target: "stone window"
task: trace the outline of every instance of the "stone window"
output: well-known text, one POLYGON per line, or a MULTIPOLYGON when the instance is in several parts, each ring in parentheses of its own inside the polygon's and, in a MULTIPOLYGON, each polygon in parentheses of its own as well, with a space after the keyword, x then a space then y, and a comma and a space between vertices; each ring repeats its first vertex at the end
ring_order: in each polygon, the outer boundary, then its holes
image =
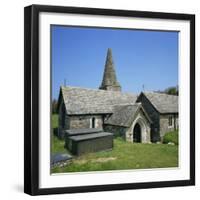
POLYGON ((173 117, 171 116, 169 116, 168 121, 168 126, 171 127, 173 126, 173 117))

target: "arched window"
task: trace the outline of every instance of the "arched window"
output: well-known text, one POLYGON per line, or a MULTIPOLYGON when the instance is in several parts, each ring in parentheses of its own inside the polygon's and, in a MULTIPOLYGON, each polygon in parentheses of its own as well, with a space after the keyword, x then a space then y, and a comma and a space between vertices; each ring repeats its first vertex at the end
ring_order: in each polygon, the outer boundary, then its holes
POLYGON ((95 128, 95 118, 93 116, 92 121, 92 128, 95 128))

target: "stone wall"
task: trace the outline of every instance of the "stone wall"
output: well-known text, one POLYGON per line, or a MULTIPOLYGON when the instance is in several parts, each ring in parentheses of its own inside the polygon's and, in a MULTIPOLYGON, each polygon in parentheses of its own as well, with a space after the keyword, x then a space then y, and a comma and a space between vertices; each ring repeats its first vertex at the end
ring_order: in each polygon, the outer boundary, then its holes
POLYGON ((156 110, 146 97, 142 94, 143 95, 140 95, 137 101, 137 102, 141 102, 144 109, 147 113, 152 121, 153 122, 151 126, 151 141, 154 142, 159 141, 160 139, 160 133, 159 135, 160 129, 160 119, 159 121, 160 116, 159 112, 156 110))
POLYGON ((92 118, 95 118, 95 128, 103 128, 103 117, 100 115, 81 115, 77 116, 69 116, 70 120, 69 124, 69 128, 67 129, 73 129, 88 128, 92 128, 91 124, 92 118))
POLYGON ((64 132, 63 132, 64 130, 69 129, 70 123, 69 125, 70 120, 68 115, 66 114, 66 110, 64 114, 65 118, 64 127, 62 123, 63 109, 65 109, 65 106, 63 100, 61 100, 60 106, 58 112, 58 137, 63 138, 64 138, 64 132))
POLYGON ((165 134, 165 133, 173 131, 178 129, 178 114, 161 114, 160 117, 160 132, 161 140, 165 134), (169 117, 172 117, 172 126, 169 126, 169 117))
POLYGON ((92 128, 91 124, 92 122, 92 118, 95 118, 95 128, 103 128, 103 116, 99 115, 86 115, 70 116, 65 113, 65 119, 64 126, 62 126, 63 108, 64 104, 62 99, 58 112, 59 113, 58 120, 58 135, 60 138, 64 138, 64 130, 73 129, 90 128, 92 128))
POLYGON ((106 86, 105 90, 114 91, 121 91, 121 87, 119 86, 106 86))

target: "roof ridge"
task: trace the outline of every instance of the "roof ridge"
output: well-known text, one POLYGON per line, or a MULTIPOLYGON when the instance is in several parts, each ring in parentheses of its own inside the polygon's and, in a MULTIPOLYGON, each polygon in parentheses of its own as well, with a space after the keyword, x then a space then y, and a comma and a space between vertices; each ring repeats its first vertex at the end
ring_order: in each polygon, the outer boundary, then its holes
POLYGON ((127 92, 118 91, 106 90, 99 89, 93 88, 89 88, 74 86, 61 86, 61 89, 67 90, 68 89, 80 89, 84 90, 95 91, 105 93, 112 93, 126 95, 133 95, 138 96, 138 94, 127 92))
POLYGON ((157 92, 151 91, 147 92, 142 92, 145 94, 155 94, 164 95, 171 96, 178 97, 178 95, 169 94, 157 92))
POLYGON ((178 113, 178 96, 174 95, 172 95, 161 93, 150 92, 150 93, 145 92, 141 93, 146 97, 154 108, 160 113, 178 113))

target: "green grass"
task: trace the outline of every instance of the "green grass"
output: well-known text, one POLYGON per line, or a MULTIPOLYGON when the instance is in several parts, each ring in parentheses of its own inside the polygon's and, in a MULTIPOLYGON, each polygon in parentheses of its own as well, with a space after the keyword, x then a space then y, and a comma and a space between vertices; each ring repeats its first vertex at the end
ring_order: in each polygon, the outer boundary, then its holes
MULTIPOLYGON (((87 154, 79 157, 74 157, 73 161, 68 165, 64 167, 57 167, 51 170, 52 173, 74 172, 95 171, 112 170, 135 169, 159 168, 172 167, 178 167, 178 145, 154 144, 150 144, 132 143, 126 142, 120 138, 115 138, 114 141, 114 146, 113 150, 87 154)), ((54 135, 52 139, 52 153, 67 152, 64 148, 64 141, 60 140, 54 135)), ((56 125, 57 116, 53 116, 53 125, 55 129, 56 125)))
POLYGON ((178 129, 177 131, 169 132, 164 135, 163 139, 163 143, 167 144, 167 143, 171 142, 177 145, 178 145, 178 129))
POLYGON ((53 154, 58 153, 62 153, 66 152, 66 149, 64 147, 64 140, 60 140, 56 135, 57 134, 58 122, 58 116, 57 114, 53 114, 52 117, 52 122, 53 134, 51 140, 51 151, 53 154))

